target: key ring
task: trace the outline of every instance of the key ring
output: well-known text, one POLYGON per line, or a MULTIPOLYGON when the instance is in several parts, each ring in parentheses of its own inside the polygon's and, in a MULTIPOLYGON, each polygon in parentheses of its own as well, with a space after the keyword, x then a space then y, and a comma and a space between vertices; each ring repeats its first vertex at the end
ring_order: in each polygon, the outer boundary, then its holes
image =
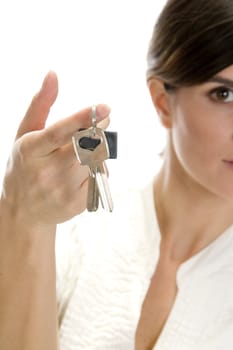
POLYGON ((96 134, 96 126, 97 128, 96 123, 96 107, 94 104, 92 107, 92 114, 91 116, 92 120, 92 124, 93 136, 97 135, 96 134))

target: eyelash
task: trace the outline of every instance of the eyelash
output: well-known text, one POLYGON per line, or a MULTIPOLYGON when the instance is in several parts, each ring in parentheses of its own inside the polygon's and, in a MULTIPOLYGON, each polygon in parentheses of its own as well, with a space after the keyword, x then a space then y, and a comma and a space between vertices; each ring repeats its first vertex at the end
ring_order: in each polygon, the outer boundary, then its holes
POLYGON ((232 90, 225 86, 220 86, 216 88, 212 90, 211 89, 210 96, 214 101, 222 103, 229 103, 233 102, 233 90, 232 90), (223 98, 218 98, 216 95, 218 93, 223 93, 226 92, 228 93, 228 95, 224 100, 224 96, 223 98), (229 94, 232 94, 232 98, 231 101, 226 101, 226 99, 229 99, 229 94), (215 94, 215 97, 212 96, 214 96, 215 94))

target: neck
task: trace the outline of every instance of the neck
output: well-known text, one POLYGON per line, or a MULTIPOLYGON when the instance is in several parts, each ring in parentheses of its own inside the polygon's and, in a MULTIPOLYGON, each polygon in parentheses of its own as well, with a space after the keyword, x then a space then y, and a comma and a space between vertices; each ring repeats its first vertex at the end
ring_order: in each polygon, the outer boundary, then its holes
POLYGON ((178 163, 166 158, 160 171, 155 180, 154 186, 155 196, 155 204, 162 238, 161 243, 161 250, 164 246, 164 251, 168 258, 178 262, 183 262, 207 246, 221 235, 233 222, 232 218, 233 202, 220 197, 213 193, 209 192, 199 184, 184 171, 178 163))

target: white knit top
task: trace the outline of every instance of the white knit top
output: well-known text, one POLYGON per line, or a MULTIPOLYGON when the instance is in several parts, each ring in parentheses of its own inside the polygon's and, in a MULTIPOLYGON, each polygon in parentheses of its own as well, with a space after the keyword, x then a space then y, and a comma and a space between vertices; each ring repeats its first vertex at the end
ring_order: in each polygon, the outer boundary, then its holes
MULTIPOLYGON (((129 191, 122 197, 114 198, 115 207, 113 213, 109 213, 102 211, 95 213, 85 213, 58 228, 56 243, 57 273, 57 289, 60 331, 60 350, 133 350, 135 334, 140 315, 140 310, 158 260, 159 254, 160 233, 154 208, 152 183, 145 188, 135 191, 129 191)), ((233 225, 224 232, 214 242, 180 266, 177 275, 177 284, 178 290, 175 302, 154 350, 233 350, 233 225)), ((190 215, 190 226, 193 219, 190 215)))

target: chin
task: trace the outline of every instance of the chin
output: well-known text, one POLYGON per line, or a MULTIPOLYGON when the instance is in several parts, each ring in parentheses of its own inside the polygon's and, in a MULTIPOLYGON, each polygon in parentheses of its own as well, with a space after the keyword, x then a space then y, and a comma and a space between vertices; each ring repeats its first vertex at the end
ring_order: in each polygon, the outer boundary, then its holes
POLYGON ((228 201, 232 201, 232 205, 233 203, 233 181, 232 184, 226 187, 222 188, 222 187, 215 191, 211 191, 219 197, 223 199, 224 200, 228 201))

